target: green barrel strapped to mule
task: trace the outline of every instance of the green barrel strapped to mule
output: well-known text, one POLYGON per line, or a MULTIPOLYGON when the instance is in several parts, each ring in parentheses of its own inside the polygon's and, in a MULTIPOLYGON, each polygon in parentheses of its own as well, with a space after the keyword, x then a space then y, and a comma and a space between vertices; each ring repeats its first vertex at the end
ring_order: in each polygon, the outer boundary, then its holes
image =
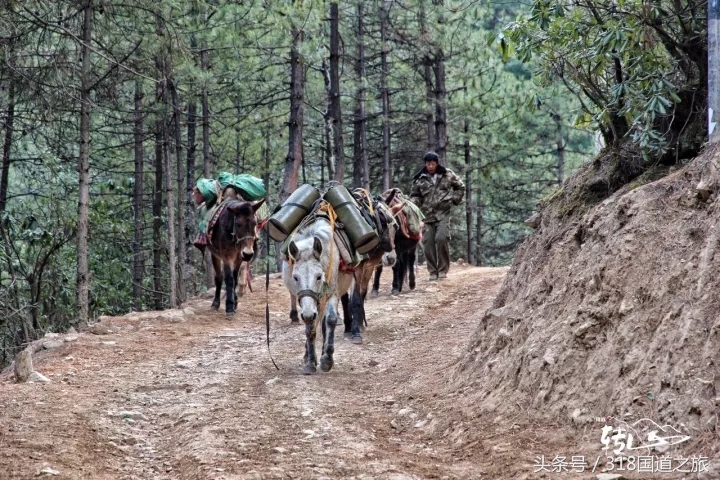
POLYGON ((308 184, 304 184, 293 192, 273 215, 269 218, 267 226, 269 235, 275 242, 283 242, 310 212, 314 204, 321 196, 318 189, 308 184))
POLYGON ((350 241, 358 253, 365 254, 369 252, 378 246, 380 239, 376 230, 365 219, 362 214, 358 205, 350 191, 342 185, 338 185, 329 189, 324 195, 324 199, 331 204, 337 215, 338 220, 342 223, 350 241))

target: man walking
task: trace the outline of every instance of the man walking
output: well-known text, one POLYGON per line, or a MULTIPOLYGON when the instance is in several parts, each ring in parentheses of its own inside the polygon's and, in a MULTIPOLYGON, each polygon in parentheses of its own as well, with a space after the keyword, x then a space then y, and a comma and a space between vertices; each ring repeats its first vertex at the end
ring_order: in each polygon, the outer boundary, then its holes
POLYGON ((423 250, 431 280, 446 279, 450 263, 448 218, 452 207, 459 204, 463 199, 465 191, 465 185, 457 174, 439 164, 439 157, 435 152, 429 151, 424 156, 425 167, 414 176, 410 197, 412 201, 420 208, 425 216, 422 243, 423 250))

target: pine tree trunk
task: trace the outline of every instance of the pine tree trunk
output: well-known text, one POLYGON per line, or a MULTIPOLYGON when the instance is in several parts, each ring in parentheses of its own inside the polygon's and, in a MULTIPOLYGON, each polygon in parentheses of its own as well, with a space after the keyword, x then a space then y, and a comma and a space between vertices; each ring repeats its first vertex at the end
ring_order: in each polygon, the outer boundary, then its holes
MULTIPOLYGON (((196 99, 192 98, 188 104, 187 115, 187 142, 186 187, 188 193, 186 201, 186 255, 186 268, 190 273, 196 270, 196 250, 193 244, 194 238, 197 233, 197 227, 198 223, 192 191, 195 185, 196 153, 196 130, 197 112, 196 99)), ((197 294, 197 288, 196 279, 191 274, 188 284, 188 292, 191 296, 197 294)))
MULTIPOLYGON (((333 126, 331 81, 327 66, 327 62, 323 59, 321 66, 328 103, 327 108, 324 114, 325 130, 325 141, 326 150, 325 155, 328 172, 328 181, 333 181, 336 177, 336 160, 334 144, 335 140, 333 126)), ((303 170, 303 178, 304 176, 304 168, 303 170)))
MULTIPOLYGON (((304 113, 303 99, 304 95, 304 76, 303 61, 300 51, 304 35, 303 29, 293 26, 292 31, 293 40, 290 55, 291 70, 290 115, 288 125, 289 129, 288 152, 285 161, 283 180, 280 195, 280 203, 284 202, 297 187, 299 170, 302 160, 302 148, 304 113)), ((282 265, 282 256, 280 252, 280 244, 276 244, 276 255, 278 270, 282 265)))
MULTIPOLYGON (((203 176, 210 179, 211 173, 210 140, 210 121, 208 93, 207 86, 203 85, 201 93, 202 123, 203 155, 203 176)), ((207 48, 203 47, 201 51, 201 69, 204 71, 208 70, 209 65, 208 52, 207 48)))
POLYGON ((15 81, 10 81, 8 92, 8 103, 6 111, 5 132, 3 144, 2 165, 2 169, 0 172, 0 213, 5 211, 7 201, 8 193, 9 169, 10 171, 12 141, 14 125, 15 101, 15 81))
POLYGON ((435 81, 436 89, 435 93, 436 99, 436 117, 435 121, 436 129, 436 152, 439 158, 439 163, 444 166, 448 165, 446 159, 447 151, 447 136, 446 113, 446 93, 445 72, 444 55, 441 49, 436 50, 434 71, 435 73, 435 81))
POLYGON ((464 146, 465 174, 465 196, 466 218, 467 255, 467 261, 469 265, 474 265, 473 230, 473 208, 474 210, 471 183, 472 177, 471 151, 470 144, 470 121, 466 118, 464 122, 464 137, 465 135, 464 146))
POLYGON ((434 150, 436 145, 435 124, 434 112, 435 108, 435 99, 433 77, 433 61, 429 53, 430 48, 427 39, 429 35, 427 28, 427 21, 425 11, 424 2, 420 2, 420 9, 419 17, 420 27, 420 34, 422 39, 423 55, 423 76, 425 83, 426 95, 425 116, 426 120, 427 142, 427 151, 434 150))
POLYGON ((344 182, 345 168, 344 143, 342 120, 339 71, 340 67, 339 44, 339 10, 337 1, 333 1, 330 5, 330 98, 332 125, 333 123, 334 155, 336 163, 334 180, 340 183, 344 182))
MULTIPOLYGON (((162 253, 163 249, 162 234, 162 225, 163 227, 162 215, 163 163, 162 130, 161 120, 157 119, 155 125, 155 179, 153 195, 153 268, 154 290, 154 302, 156 310, 161 310, 163 307, 162 265, 162 253)), ((157 88, 159 91, 162 87, 158 84, 157 88)))
POLYGON ((383 191, 392 187, 392 168, 390 156, 390 116, 389 93, 387 84, 388 68, 388 55, 390 47, 387 41, 388 19, 388 11, 386 7, 386 0, 381 0, 380 11, 381 33, 381 67, 380 78, 382 105, 383 131, 382 149, 383 157, 382 180, 383 178, 383 191))
MULTIPOLYGON (((209 101, 209 93, 207 88, 204 84, 201 93, 201 105, 203 149, 203 177, 210 178, 212 169, 211 166, 212 161, 210 153, 210 124, 209 101)), ((212 265, 212 257, 208 249, 205 254, 206 283, 208 288, 214 287, 214 271, 212 265)), ((203 45, 201 52, 201 67, 203 71, 209 70, 209 52, 206 45, 203 45)))
POLYGON ((354 118, 354 143, 353 166, 353 184, 355 188, 362 187, 369 191, 369 177, 367 151, 367 126, 365 96, 366 87, 365 82, 364 25, 364 18, 363 0, 359 0, 357 4, 357 14, 358 18, 357 33, 357 56, 355 69, 358 80, 358 89, 356 95, 356 106, 354 118))
POLYGON ((176 158, 177 180, 177 214, 178 218, 177 225, 177 256, 179 276, 177 286, 178 301, 181 303, 187 299, 187 290, 186 285, 191 275, 191 270, 188 269, 186 243, 187 245, 185 217, 185 209, 188 199, 192 194, 185 189, 186 178, 183 170, 184 164, 182 156, 182 145, 180 119, 182 112, 180 105, 179 95, 176 86, 172 80, 168 80, 168 85, 170 89, 173 112, 173 124, 172 129, 174 140, 174 149, 176 158))
POLYGON ((93 0, 87 0, 84 10, 84 14, 82 34, 82 55, 80 105, 80 137, 78 166, 79 178, 77 249, 77 298, 79 325, 87 325, 89 318, 89 290, 90 276, 88 260, 89 200, 90 120, 91 101, 90 96, 92 66, 91 61, 91 49, 93 18, 93 0))
POLYGON ((562 119, 558 114, 556 117, 556 133, 557 155, 557 163, 556 167, 557 179, 558 185, 561 186, 564 180, 565 147, 562 125, 562 119))
MULTIPOLYGON (((265 145, 263 153, 264 161, 263 181, 268 199, 270 196, 270 168, 271 152, 270 133, 270 129, 266 128, 264 133, 265 139, 265 145)), ((269 254, 268 236, 264 236, 262 245, 263 245, 261 254, 265 259, 269 254)))
MULTIPOLYGON (((479 184, 478 184, 476 192, 476 203, 475 212, 476 216, 475 233, 475 266, 483 266, 484 263, 483 258, 482 235, 483 217, 482 199, 481 195, 482 191, 479 184)), ((479 158, 477 168, 480 172, 481 164, 479 158)))
MULTIPOLYGON (((167 113, 164 118, 162 126, 162 134, 163 154, 165 174, 165 182, 167 213, 167 233, 168 239, 167 246, 169 267, 168 265, 169 277, 169 302, 170 308, 175 308, 177 304, 177 265, 175 235, 175 200, 174 187, 172 177, 172 163, 169 148, 169 138, 167 117, 167 113)), ((164 92, 163 99, 166 113, 168 106, 166 102, 167 98, 166 90, 167 85, 164 80, 163 85, 164 92)))
POLYGON ((133 261, 133 299, 135 311, 141 310, 143 293, 142 284, 144 273, 143 242, 143 176, 144 172, 143 167, 143 104, 142 80, 138 77, 135 82, 134 109, 134 148, 135 158, 133 207, 134 211, 133 261))

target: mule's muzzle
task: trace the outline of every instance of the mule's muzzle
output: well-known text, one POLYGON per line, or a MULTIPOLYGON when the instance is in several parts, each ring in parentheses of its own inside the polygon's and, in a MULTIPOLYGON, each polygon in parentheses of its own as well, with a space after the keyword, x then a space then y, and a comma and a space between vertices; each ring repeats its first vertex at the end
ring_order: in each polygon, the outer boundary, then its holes
POLYGON ((310 323, 314 322, 318 315, 317 311, 312 313, 313 314, 307 315, 304 313, 300 314, 302 318, 305 323, 310 323))
POLYGON ((387 253, 383 255, 382 260, 383 266, 390 267, 394 266, 397 260, 397 256, 394 252, 392 253, 387 253))

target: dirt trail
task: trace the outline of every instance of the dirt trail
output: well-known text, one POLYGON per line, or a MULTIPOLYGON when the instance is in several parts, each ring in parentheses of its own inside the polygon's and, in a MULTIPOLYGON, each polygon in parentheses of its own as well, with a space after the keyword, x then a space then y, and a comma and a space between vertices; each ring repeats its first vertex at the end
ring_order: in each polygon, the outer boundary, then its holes
POLYGON ((9 371, 0 376, 0 473, 3 478, 34 478, 47 466, 66 479, 285 478, 482 478, 481 468, 454 446, 428 440, 423 428, 433 417, 433 401, 443 396, 446 372, 454 364, 499 287, 507 270, 456 266, 444 282, 427 282, 422 271, 416 290, 391 298, 386 277, 381 296, 367 302, 369 325, 361 347, 337 338, 335 367, 329 374, 301 375, 304 328, 290 325, 287 318, 288 295, 277 276, 270 281, 271 351, 281 370, 275 370, 266 351, 264 319, 264 278, 255 279, 255 292, 241 299, 241 311, 231 320, 209 309, 210 299, 195 299, 182 307, 193 311, 148 312, 104 319, 99 324, 111 330, 103 336, 85 333, 55 349, 44 351, 35 357, 35 368, 53 381, 49 384, 14 384, 9 371))

